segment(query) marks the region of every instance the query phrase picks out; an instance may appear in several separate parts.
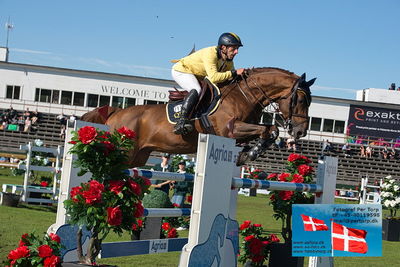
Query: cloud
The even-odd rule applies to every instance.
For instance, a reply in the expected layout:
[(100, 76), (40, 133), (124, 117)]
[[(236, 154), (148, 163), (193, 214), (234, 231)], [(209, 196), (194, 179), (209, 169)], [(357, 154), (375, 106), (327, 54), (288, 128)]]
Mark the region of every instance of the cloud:
[(348, 93), (356, 93), (354, 92), (361, 89), (340, 88), (333, 87), (321, 86), (313, 86), (312, 89), (314, 91), (331, 91), (333, 90), (340, 91)]
[(41, 51), (25, 49), (14, 48), (10, 48), (10, 51), (18, 52), (23, 53), (35, 54), (46, 55), (52, 55), (53, 53), (45, 51)]

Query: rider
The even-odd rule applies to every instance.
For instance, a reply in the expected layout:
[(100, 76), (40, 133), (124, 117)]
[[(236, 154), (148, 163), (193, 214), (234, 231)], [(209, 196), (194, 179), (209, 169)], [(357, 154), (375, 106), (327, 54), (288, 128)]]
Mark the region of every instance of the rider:
[(218, 46), (213, 46), (201, 49), (179, 60), (172, 68), (172, 76), (178, 85), (189, 92), (185, 98), (181, 110), (181, 114), (175, 127), (174, 132), (176, 134), (186, 134), (193, 130), (193, 126), (189, 122), (188, 118), (198, 99), (200, 93), (201, 87), (196, 77), (202, 79), (207, 76), (210, 81), (217, 84), (236, 77), (238, 75), (242, 75), (244, 69), (242, 68), (235, 70), (234, 67), (233, 60), (238, 52), (239, 47), (243, 46), (239, 37), (233, 33), (224, 33), (219, 37)]

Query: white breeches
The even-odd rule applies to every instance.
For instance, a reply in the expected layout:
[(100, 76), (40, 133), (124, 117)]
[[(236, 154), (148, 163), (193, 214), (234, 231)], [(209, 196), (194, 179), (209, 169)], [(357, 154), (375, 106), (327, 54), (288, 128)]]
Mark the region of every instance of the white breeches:
[(179, 72), (172, 69), (171, 73), (173, 78), (183, 90), (187, 90), (189, 92), (193, 89), (195, 89), (200, 95), (201, 87), (198, 81), (195, 76), (195, 75), (188, 73)]

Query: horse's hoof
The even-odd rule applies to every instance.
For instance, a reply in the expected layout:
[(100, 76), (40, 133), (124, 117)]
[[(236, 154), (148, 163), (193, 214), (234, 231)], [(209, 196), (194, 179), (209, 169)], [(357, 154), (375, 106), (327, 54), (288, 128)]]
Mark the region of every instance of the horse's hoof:
[(253, 150), (250, 150), (248, 154), (249, 154), (248, 157), (250, 161), (252, 161), (256, 159), (258, 155), (257, 151)]
[(237, 158), (236, 165), (236, 166), (240, 166), (244, 165), (248, 158), (248, 153), (246, 152), (240, 152)]

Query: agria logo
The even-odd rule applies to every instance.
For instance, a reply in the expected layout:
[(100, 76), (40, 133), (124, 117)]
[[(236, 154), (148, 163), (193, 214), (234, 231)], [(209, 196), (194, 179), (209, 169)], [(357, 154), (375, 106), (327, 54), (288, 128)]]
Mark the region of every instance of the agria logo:
[(354, 115), (355, 119), (362, 121), (364, 121), (364, 118), (361, 118), (359, 117), (365, 115), (365, 111), (361, 108), (356, 108), (356, 112), (355, 110)]

